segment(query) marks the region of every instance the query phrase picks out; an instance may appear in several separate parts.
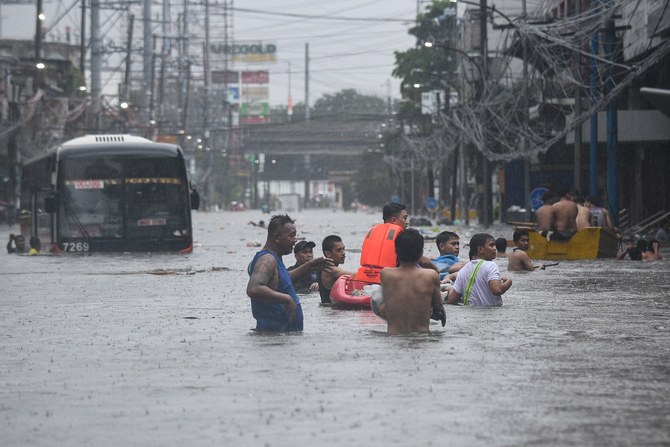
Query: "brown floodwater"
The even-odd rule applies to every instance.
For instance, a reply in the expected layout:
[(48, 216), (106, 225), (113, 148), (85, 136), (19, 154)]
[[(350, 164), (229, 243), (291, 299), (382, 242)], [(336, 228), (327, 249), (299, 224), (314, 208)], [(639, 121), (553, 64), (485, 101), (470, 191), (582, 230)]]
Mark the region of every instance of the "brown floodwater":
[[(265, 231), (247, 223), (270, 218), (256, 211), (194, 214), (195, 251), (191, 254), (105, 254), (29, 257), (0, 255), (0, 446), (10, 446), (321, 445), (403, 445), (502, 446), (537, 445), (652, 446), (670, 445), (670, 270), (667, 263), (606, 260), (563, 262), (546, 270), (529, 273), (507, 273), (504, 261), (500, 271), (514, 282), (501, 308), (485, 309), (447, 306), (447, 326), (432, 321), (430, 335), (386, 336), (385, 323), (369, 311), (340, 310), (319, 305), (318, 293), (302, 296), (306, 327), (302, 334), (255, 334), (246, 288), (246, 266), (265, 239)], [(318, 243), (329, 234), (341, 234), (347, 248), (346, 269), (355, 271), (364, 232), (380, 219), (380, 213), (350, 213), (316, 210), (295, 213), (299, 235)], [(488, 232), (511, 239), (512, 228), (498, 225)], [(478, 228), (453, 227), (465, 243)], [(433, 241), (425, 245), (428, 255), (438, 254)], [(13, 228), (0, 228), (3, 242)], [(294, 263), (293, 255), (284, 257), (287, 266)]]

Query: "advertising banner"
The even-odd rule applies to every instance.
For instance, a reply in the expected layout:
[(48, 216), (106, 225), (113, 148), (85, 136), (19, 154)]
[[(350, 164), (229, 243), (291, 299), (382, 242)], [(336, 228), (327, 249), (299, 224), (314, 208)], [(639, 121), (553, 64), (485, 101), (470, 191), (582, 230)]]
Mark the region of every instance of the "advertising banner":
[(268, 123), (270, 115), (269, 98), (269, 73), (266, 71), (243, 71), (241, 75), (241, 86), (240, 124), (257, 124)]
[(210, 45), (212, 56), (217, 59), (222, 59), (227, 55), (229, 59), (234, 62), (251, 63), (274, 63), (277, 59), (277, 47), (276, 43), (270, 42), (257, 41), (245, 42), (243, 41), (232, 44), (214, 43)]
[(222, 70), (212, 70), (211, 73), (212, 84), (239, 84), (239, 72), (230, 70), (226, 71)]
[(236, 104), (240, 102), (240, 90), (238, 86), (229, 87), (227, 89), (227, 99), (226, 97), (227, 102), (232, 104)]
[(241, 71), (241, 84), (269, 84), (269, 71)]

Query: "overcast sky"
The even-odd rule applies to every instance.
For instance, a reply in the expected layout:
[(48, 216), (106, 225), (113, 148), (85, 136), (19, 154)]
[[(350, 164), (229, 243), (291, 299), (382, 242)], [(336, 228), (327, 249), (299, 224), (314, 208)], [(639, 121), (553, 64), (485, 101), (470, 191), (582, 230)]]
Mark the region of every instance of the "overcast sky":
[[(353, 88), (362, 93), (386, 97), (389, 92), (395, 98), (399, 97), (399, 82), (391, 76), (394, 65), (394, 51), (403, 51), (414, 45), (414, 40), (407, 32), (416, 16), (417, 0), (273, 0), (238, 0), (233, 3), (233, 24), (231, 33), (235, 41), (249, 41), (260, 40), (277, 44), (278, 63), (261, 66), (236, 66), (237, 69), (268, 69), (270, 73), (270, 100), (272, 105), (286, 104), (289, 84), (289, 62), (291, 69), (291, 89), (294, 104), (304, 101), (305, 83), (305, 44), (309, 42), (310, 64), (310, 104), (324, 94), (331, 94), (346, 88)], [(79, 33), (79, 5), (73, 0), (50, 1), (44, 0), (44, 9), (47, 15), (46, 26), (52, 30), (47, 40), (64, 39), (66, 25), (70, 26), (75, 40)], [(2, 29), (2, 38), (33, 39), (35, 6), (31, 5), (2, 5)], [(103, 11), (103, 35), (120, 45), (124, 47), (123, 20)], [(221, 19), (212, 15), (212, 40), (222, 39)], [(103, 79), (106, 94), (115, 92), (118, 81), (105, 72)], [(182, 9), (183, 1), (176, 1), (171, 5), (173, 21)], [(222, 2), (211, 1), (211, 10), (220, 13)], [(153, 2), (153, 16), (161, 13), (161, 3)], [(141, 30), (138, 24), (134, 34), (140, 45)], [(197, 24), (191, 27), (192, 33), (200, 32)], [(198, 7), (192, 6), (193, 14), (197, 14)], [(136, 23), (141, 20), (136, 10)], [(120, 63), (109, 60), (111, 66)]]
[[(305, 44), (309, 42), (310, 66), (310, 103), (325, 94), (331, 94), (345, 88), (353, 88), (362, 93), (386, 97), (388, 91), (387, 82), (391, 82), (390, 94), (394, 97), (399, 97), (399, 82), (391, 76), (394, 65), (394, 51), (403, 51), (414, 45), (414, 40), (407, 31), (416, 16), (416, 0), (342, 0), (335, 2), (324, 0), (258, 0), (236, 3), (236, 7), (269, 12), (264, 14), (236, 10), (234, 35), (236, 40), (266, 39), (277, 43), (279, 61), (271, 68), (271, 103), (285, 103), (288, 89), (288, 66), (290, 61), (292, 97), (295, 103), (304, 101)], [(281, 16), (276, 13), (308, 15), (312, 17), (299, 17)], [(336, 18), (347, 18), (371, 19), (370, 21), (338, 20)]]

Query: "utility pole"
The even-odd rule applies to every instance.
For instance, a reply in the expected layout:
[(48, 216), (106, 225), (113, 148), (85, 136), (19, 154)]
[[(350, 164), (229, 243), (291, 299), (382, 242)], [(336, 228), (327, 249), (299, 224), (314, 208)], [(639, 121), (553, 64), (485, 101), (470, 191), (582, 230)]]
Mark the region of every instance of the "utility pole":
[(389, 116), (392, 116), (393, 112), (392, 107), (392, 90), (391, 79), (387, 79), (385, 85), (386, 83), (387, 103), (387, 112)]
[[(616, 99), (611, 98), (607, 106), (607, 198), (608, 208), (613, 221), (614, 225), (618, 224), (619, 211), (618, 190), (618, 139), (617, 130), (618, 126), (617, 117)], [(615, 29), (614, 16), (610, 15), (607, 22), (604, 41), (606, 56), (608, 62), (614, 62), (616, 46), (616, 33)], [(612, 65), (610, 64), (607, 69), (605, 89), (605, 94), (609, 94), (615, 86)], [(614, 5), (613, 0), (608, 0), (607, 4), (608, 8), (613, 9)]]
[(86, 78), (85, 73), (86, 46), (86, 31), (85, 33), (86, 25), (86, 0), (81, 0), (81, 24), (80, 47), (80, 69), (81, 75), (84, 79)]
[[(228, 181), (229, 163), (230, 157), (233, 127), (232, 117), (233, 115), (233, 108), (228, 96), (229, 84), (230, 56), (230, 52), (226, 51), (223, 55), (224, 83), (224, 92), (223, 111), (225, 118), (225, 123), (224, 127), (225, 131), (223, 145), (223, 171), (220, 175), (221, 187), (221, 192), (224, 199), (228, 197)], [(229, 24), (229, 14), (233, 13), (228, 8), (228, 1), (224, 0), (223, 6), (224, 10), (223, 12), (224, 22), (223, 40), (224, 48), (228, 48), (230, 43), (229, 36), (230, 31)], [(230, 22), (232, 27), (232, 16)]]
[(130, 84), (131, 62), (132, 41), (133, 37), (134, 23), (134, 15), (131, 14), (129, 17), (129, 25), (127, 41), (126, 54), (126, 60), (124, 78), (123, 91), (123, 95), (122, 100), (127, 101), (128, 99), (128, 92)]
[[(589, 173), (589, 195), (597, 197), (598, 154), (598, 112), (592, 114), (590, 121), (590, 150)], [(598, 30), (595, 30), (591, 37), (591, 52), (593, 56), (591, 60), (590, 87), (590, 102), (592, 106), (596, 103), (598, 98), (597, 85), (599, 79), (598, 72), (598, 66), (597, 57), (599, 50), (599, 43)], [(600, 0), (592, 0), (592, 14), (595, 15), (597, 13)]]
[(209, 206), (213, 205), (214, 187), (214, 183), (212, 179), (213, 163), (213, 155), (210, 146), (210, 103), (211, 81), (210, 24), (209, 0), (205, 0), (205, 31), (204, 56), (204, 96), (203, 145), (207, 154), (206, 188)]
[(180, 82), (180, 104), (182, 113), (181, 116), (181, 125), (182, 129), (187, 130), (188, 124), (188, 114), (190, 87), (190, 74), (189, 43), (188, 12), (188, 0), (184, 0), (183, 7), (183, 11), (181, 23), (182, 30), (181, 28), (180, 65)]
[(310, 117), (309, 88), (309, 45), (307, 42), (305, 45), (305, 121), (309, 121)]
[[(310, 117), (309, 94), (309, 45), (307, 42), (305, 45), (305, 121), (309, 121)], [(311, 162), (309, 154), (304, 155), (305, 170), (304, 171), (306, 175), (305, 179), (304, 190), (305, 197), (304, 198), (304, 202), (306, 209), (309, 205), (310, 189), (310, 178), (309, 174), (311, 170)]]
[[(522, 72), (523, 82), (522, 86), (523, 90), (522, 94), (523, 120), (524, 127), (522, 137), (522, 150), (526, 155), (528, 148), (529, 106), (528, 69), (527, 39), (524, 33), (521, 33), (523, 66)], [(524, 185), (525, 207), (525, 220), (529, 222), (531, 218), (530, 191), (530, 177), (531, 173), (530, 164), (530, 157), (525, 155), (524, 160)], [(527, 24), (527, 7), (526, 0), (522, 0), (522, 20)]]
[(151, 30), (152, 9), (151, 6), (152, 0), (144, 0), (143, 9), (143, 91), (144, 95), (143, 102), (143, 111), (145, 124), (151, 119), (149, 107), (151, 78), (152, 68), (152, 52), (153, 38)]
[(35, 40), (34, 44), (35, 58), (35, 62), (37, 63), (41, 61), (41, 52), (42, 30), (43, 2), (43, 0), (37, 0), (36, 17)]
[[(574, 133), (575, 137), (574, 146), (574, 185), (577, 190), (581, 191), (581, 172), (582, 136), (582, 124), (579, 124), (579, 126), (575, 128)], [(575, 111), (574, 116), (576, 120), (581, 116), (582, 112), (581, 76), (581, 65), (582, 59), (580, 51), (576, 51), (574, 65), (575, 63), (574, 74), (578, 82), (575, 83)], [(579, 1), (575, 3), (576, 8), (575, 12), (578, 17), (581, 13), (581, 2)]]
[(156, 45), (157, 37), (155, 34), (153, 37), (153, 41), (151, 57), (151, 76), (150, 89), (149, 114), (151, 129), (151, 139), (153, 140), (155, 136), (155, 94), (155, 84), (156, 54)]
[(37, 65), (42, 63), (42, 54), (41, 50), (42, 36), (42, 23), (44, 15), (43, 12), (43, 5), (42, 0), (37, 0), (35, 36), (34, 46), (35, 58), (35, 67), (34, 65), (35, 74), (33, 81), (33, 90), (35, 91), (43, 85), (44, 81), (46, 68), (42, 65)]
[(157, 120), (159, 129), (161, 128), (165, 99), (166, 67), (167, 59), (171, 52), (171, 37), (170, 14), (170, 0), (163, 0), (162, 9), (162, 49), (160, 57), (160, 73), (158, 94), (159, 100), (159, 114), (161, 119)]
[[(480, 46), (482, 70), (482, 86), (479, 94), (483, 96), (488, 80), (488, 69), (487, 14), (487, 0), (480, 0)], [(482, 210), (482, 216), (480, 216), (480, 223), (487, 229), (492, 222), (491, 217), (491, 177), (489, 167), (489, 162), (484, 153), (481, 156), (482, 165), (483, 187), (482, 202), (481, 206)], [(481, 122), (483, 139), (482, 143), (484, 150), (487, 145), (487, 112), (485, 107), (482, 107), (481, 114)]]
[(91, 0), (91, 89), (92, 107), (94, 118), (94, 128), (97, 133), (100, 129), (101, 109), (101, 92), (102, 88), (101, 77), (101, 56), (102, 48), (100, 32), (100, 0)]
[(293, 104), (291, 88), (291, 75), (292, 77), (291, 68), (291, 62), (289, 59), (288, 64), (288, 87), (287, 110), (287, 121), (290, 122), (292, 121), (293, 109)]

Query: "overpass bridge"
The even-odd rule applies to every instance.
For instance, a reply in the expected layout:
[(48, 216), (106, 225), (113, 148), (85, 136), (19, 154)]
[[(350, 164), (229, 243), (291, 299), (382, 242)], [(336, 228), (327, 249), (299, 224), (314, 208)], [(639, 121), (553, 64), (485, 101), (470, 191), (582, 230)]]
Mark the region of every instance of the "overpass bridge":
[(241, 150), (246, 154), (252, 154), (263, 153), (267, 156), (292, 155), (307, 155), (314, 156), (325, 155), (339, 157), (353, 157), (362, 153), (367, 149), (377, 148), (379, 143), (379, 136), (383, 129), (383, 125), (388, 125), (391, 118), (387, 115), (363, 115), (352, 119), (314, 118), (309, 121), (298, 121), (287, 123), (249, 126), (245, 130)]
[(385, 127), (393, 123), (393, 118), (387, 115), (358, 116), (353, 119), (314, 118), (309, 121), (300, 121), (288, 123), (250, 126), (245, 129), (239, 150), (246, 156), (263, 154), (265, 163), (256, 165), (257, 169), (251, 172), (252, 206), (258, 205), (259, 183), (267, 185), (275, 181), (286, 181), (304, 184), (304, 201), (309, 201), (311, 184), (319, 179), (335, 185), (340, 206), (346, 207), (351, 202), (354, 192), (352, 186), (361, 163), (360, 155), (367, 150), (379, 147), (380, 135)]

